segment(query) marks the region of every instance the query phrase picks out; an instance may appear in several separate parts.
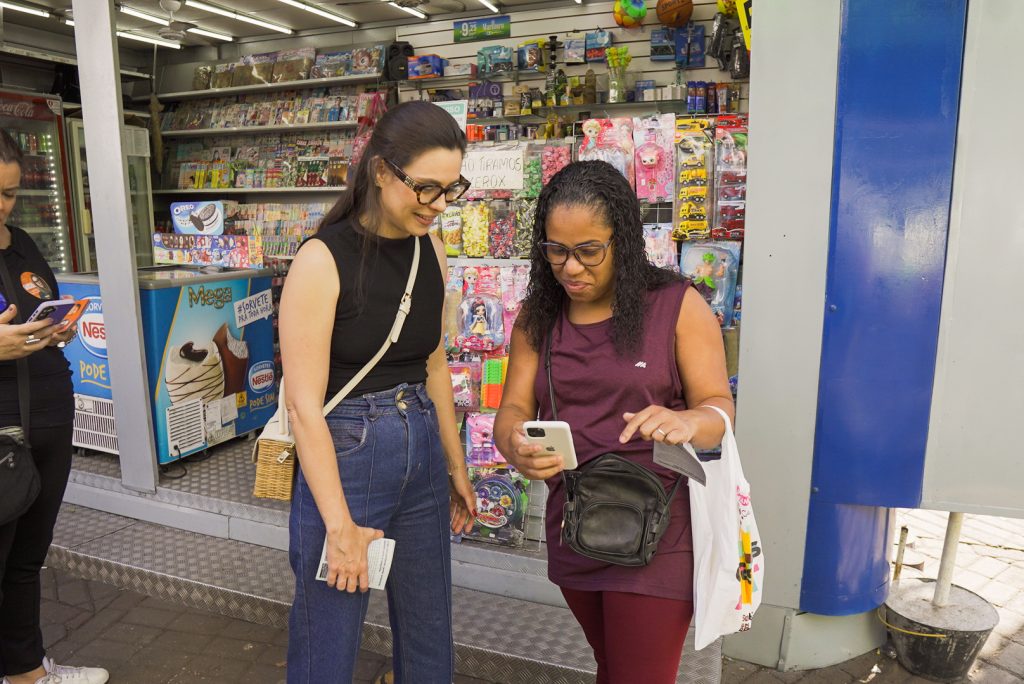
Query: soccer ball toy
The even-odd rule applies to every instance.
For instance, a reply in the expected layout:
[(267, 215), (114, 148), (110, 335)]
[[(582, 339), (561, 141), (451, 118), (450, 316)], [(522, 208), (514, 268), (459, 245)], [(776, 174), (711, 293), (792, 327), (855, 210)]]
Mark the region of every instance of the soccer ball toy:
[(645, 0), (616, 0), (613, 11), (613, 15), (616, 23), (623, 28), (633, 28), (642, 25), (643, 21), (646, 16), (647, 12), (646, 4)]

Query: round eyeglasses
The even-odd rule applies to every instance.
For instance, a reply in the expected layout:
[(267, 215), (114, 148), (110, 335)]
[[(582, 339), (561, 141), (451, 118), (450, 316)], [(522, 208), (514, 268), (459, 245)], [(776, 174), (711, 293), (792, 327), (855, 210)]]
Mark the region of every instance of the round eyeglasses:
[(546, 261), (555, 266), (560, 266), (565, 264), (571, 254), (575, 260), (584, 266), (591, 267), (600, 265), (606, 258), (608, 248), (611, 244), (612, 240), (603, 243), (595, 242), (587, 242), (571, 247), (554, 242), (543, 242), (539, 244), (541, 254)]
[(463, 196), (470, 188), (470, 182), (460, 174), (459, 180), (445, 187), (432, 183), (417, 183), (404, 172), (400, 167), (389, 160), (382, 160), (389, 166), (397, 178), (416, 193), (417, 201), (422, 205), (430, 205), (443, 195), (447, 203), (455, 202)]

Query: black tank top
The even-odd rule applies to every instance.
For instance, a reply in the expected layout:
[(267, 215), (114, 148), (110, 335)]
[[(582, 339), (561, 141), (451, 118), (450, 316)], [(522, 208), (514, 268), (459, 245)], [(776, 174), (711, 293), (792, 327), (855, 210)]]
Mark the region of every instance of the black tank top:
[[(362, 301), (357, 301), (357, 280), (362, 259), (362, 235), (353, 220), (322, 227), (312, 239), (319, 239), (328, 247), (338, 267), (340, 290), (332, 336), (327, 401), (343, 388), (378, 351), (392, 327), (409, 274), (414, 248), (413, 238), (391, 239), (371, 238), (363, 278)], [(411, 310), (400, 336), (374, 368), (348, 396), (354, 397), (390, 389), (402, 383), (421, 383), (427, 378), (426, 361), (439, 343), (441, 335), (441, 320), (444, 297), (444, 282), (429, 235), (420, 239), (420, 265), (413, 293)]]

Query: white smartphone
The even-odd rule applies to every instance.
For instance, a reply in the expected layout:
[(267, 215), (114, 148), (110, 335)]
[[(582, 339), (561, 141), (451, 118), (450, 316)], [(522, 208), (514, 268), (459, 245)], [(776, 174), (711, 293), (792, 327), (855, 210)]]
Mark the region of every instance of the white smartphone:
[(563, 421), (526, 421), (524, 425), (527, 441), (544, 447), (545, 451), (562, 454), (564, 461), (564, 468), (569, 469), (574, 469), (578, 467), (578, 463), (571, 432), (569, 424)]

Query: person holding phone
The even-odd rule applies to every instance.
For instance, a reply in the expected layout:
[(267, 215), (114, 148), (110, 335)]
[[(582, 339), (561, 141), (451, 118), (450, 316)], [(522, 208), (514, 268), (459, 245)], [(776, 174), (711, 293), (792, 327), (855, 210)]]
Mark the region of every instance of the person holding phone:
[[(471, 531), (476, 503), (456, 425), (452, 387), (442, 336), (442, 314), (447, 263), (443, 244), (427, 232), (435, 219), (470, 187), (461, 174), (466, 138), (451, 115), (432, 103), (420, 101), (398, 105), (380, 118), (358, 163), (350, 169), (346, 191), (324, 219), (316, 234), (302, 245), (292, 265), (282, 295), (279, 324), (284, 371), (285, 404), (296, 442), (299, 471), (291, 505), (289, 554), (295, 577), (295, 596), (289, 622), (288, 681), (293, 684), (352, 681), (368, 600), (367, 546), (383, 535), (395, 541), (391, 571), (386, 585), (393, 638), (394, 676), (399, 683), (448, 684), (454, 679), (451, 595), (450, 533)], [(323, 405), (361, 371), (391, 332), (411, 269), (416, 240), (421, 248), (410, 310), (398, 339), (355, 388), (325, 419)], [(326, 539), (328, 569), (326, 582), (315, 580)]]
[(17, 372), (17, 359), (27, 358), (30, 388), (30, 438), (34, 462), (40, 475), (41, 491), (33, 504), (20, 517), (0, 527), (0, 676), (3, 684), (50, 684), (54, 682), (81, 684), (102, 684), (108, 680), (106, 669), (60, 666), (46, 656), (40, 626), (40, 576), (71, 468), (74, 405), (70, 366), (60, 348), (75, 336), (75, 326), (60, 326), (49, 318), (29, 323), (17, 323), (26, 320), (43, 302), (60, 298), (55, 276), (28, 233), (7, 223), (16, 203), (21, 181), (23, 157), (18, 145), (6, 131), (0, 130), (0, 250), (16, 291), (0, 286), (0, 427), (21, 426)]
[(693, 566), (688, 489), (681, 486), (671, 503), (671, 521), (650, 564), (636, 567), (609, 564), (586, 557), (559, 543), (564, 499), (563, 456), (527, 439), (524, 422), (553, 419), (543, 358), (550, 339), (551, 368), (559, 419), (570, 425), (576, 458), (581, 466), (605, 453), (615, 453), (655, 472), (668, 490), (680, 476), (653, 461), (653, 441), (709, 448), (719, 444), (725, 430), (721, 417), (703, 405), (715, 405), (734, 415), (720, 328), (708, 305), (679, 274), (652, 265), (647, 258), (638, 198), (623, 175), (604, 161), (573, 162), (553, 177), (540, 196), (534, 228), (530, 287), (512, 334), (507, 378), (494, 430), (496, 445), (508, 461), (528, 478), (547, 481), (546, 528), (549, 578), (558, 585), (593, 649), (598, 668), (597, 684), (632, 682), (667, 684), (675, 681), (685, 636), (693, 613)]

